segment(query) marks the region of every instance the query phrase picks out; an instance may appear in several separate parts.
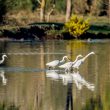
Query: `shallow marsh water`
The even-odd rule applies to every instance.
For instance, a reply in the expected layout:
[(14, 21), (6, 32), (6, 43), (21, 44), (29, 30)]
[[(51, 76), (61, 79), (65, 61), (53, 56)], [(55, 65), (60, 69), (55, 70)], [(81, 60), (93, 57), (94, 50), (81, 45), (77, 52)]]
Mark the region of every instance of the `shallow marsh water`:
[[(6, 108), (8, 109), (13, 108), (13, 110), (110, 110), (110, 54), (110, 41), (106, 40), (100, 41), (102, 40), (83, 41), (79, 41), (75, 40), (71, 41), (65, 41), (61, 40), (59, 41), (34, 42), (11, 42), (13, 41), (7, 42), (0, 42), (0, 56), (4, 53), (8, 54), (8, 58), (6, 59), (4, 64), (0, 66), (0, 74), (4, 71), (4, 76), (7, 80), (7, 83), (3, 83), (2, 77), (0, 77), (0, 108)], [(94, 84), (95, 88), (93, 91), (84, 84), (81, 89), (77, 86), (73, 79), (73, 75), (77, 72), (76, 71), (69, 75), (65, 74), (64, 70), (59, 70), (59, 68), (56, 68), (55, 71), (48, 71), (48, 70), (45, 64), (53, 60), (58, 59), (62, 59), (63, 55), (68, 55), (73, 61), (77, 55), (81, 54), (84, 56), (93, 50), (97, 54), (91, 56), (87, 58), (78, 71), (80, 76), (84, 78), (84, 80), (92, 84)]]

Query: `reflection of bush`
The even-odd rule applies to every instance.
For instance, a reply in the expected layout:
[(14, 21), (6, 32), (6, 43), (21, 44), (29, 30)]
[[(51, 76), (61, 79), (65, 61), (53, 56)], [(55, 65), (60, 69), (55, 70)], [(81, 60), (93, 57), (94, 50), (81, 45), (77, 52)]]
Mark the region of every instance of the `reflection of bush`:
[(0, 104), (0, 110), (19, 110), (19, 107), (17, 107), (13, 104), (9, 105), (9, 106), (3, 103), (4, 104)]

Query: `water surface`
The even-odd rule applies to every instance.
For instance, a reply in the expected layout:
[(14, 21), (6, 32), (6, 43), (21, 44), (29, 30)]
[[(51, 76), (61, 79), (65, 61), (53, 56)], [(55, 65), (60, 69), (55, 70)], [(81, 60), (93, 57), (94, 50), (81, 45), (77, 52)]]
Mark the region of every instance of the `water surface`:
[[(84, 41), (65, 41), (62, 40), (58, 41), (35, 42), (0, 42), (0, 56), (5, 53), (9, 56), (5, 61), (3, 65), (0, 66), (0, 73), (4, 73), (4, 77), (8, 80), (4, 84), (1, 76), (0, 78), (0, 108), (5, 108), (9, 109), (12, 108), (15, 110), (110, 110), (110, 83), (110, 41), (108, 40), (100, 41), (102, 40)], [(57, 59), (61, 59), (65, 55), (69, 56), (74, 62), (74, 60), (78, 54), (82, 54), (84, 56), (93, 50), (97, 54), (91, 56), (86, 59), (84, 63), (80, 67), (78, 73), (80, 76), (82, 78), (90, 84), (94, 84), (95, 88), (96, 89), (92, 90), (83, 84), (81, 87), (76, 85), (75, 81), (73, 79), (74, 73), (77, 73), (76, 71), (71, 73), (70, 75), (65, 74), (64, 70), (59, 70), (59, 68), (56, 68), (55, 71), (49, 71), (45, 64), (53, 60)]]

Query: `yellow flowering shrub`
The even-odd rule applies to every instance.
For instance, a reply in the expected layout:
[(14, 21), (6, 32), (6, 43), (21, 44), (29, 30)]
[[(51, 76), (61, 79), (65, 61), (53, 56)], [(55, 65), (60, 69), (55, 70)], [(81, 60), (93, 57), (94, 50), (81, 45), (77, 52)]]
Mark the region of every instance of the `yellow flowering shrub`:
[(83, 19), (83, 17), (77, 17), (76, 15), (72, 15), (69, 21), (65, 23), (64, 30), (68, 32), (73, 36), (77, 38), (77, 37), (81, 35), (89, 29), (90, 25), (89, 24), (89, 20), (88, 19), (86, 20)]

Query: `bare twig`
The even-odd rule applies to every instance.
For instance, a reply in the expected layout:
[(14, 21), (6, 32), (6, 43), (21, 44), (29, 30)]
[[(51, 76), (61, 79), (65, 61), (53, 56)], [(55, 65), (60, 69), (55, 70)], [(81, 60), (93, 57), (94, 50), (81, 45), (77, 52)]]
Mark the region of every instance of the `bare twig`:
[(37, 0), (40, 5), (41, 5), (41, 2), (38, 0)]

